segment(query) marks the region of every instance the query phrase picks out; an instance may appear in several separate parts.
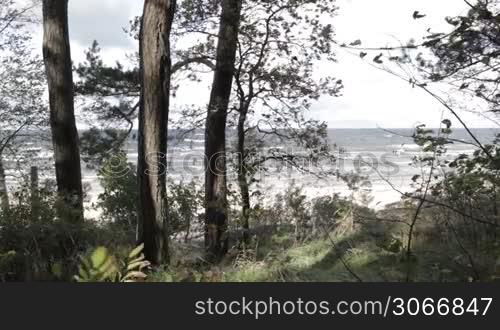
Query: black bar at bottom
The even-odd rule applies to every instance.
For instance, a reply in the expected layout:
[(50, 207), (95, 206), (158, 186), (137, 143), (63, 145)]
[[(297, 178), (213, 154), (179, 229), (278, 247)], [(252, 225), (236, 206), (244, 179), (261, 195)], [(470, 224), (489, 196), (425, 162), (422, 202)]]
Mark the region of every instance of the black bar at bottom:
[(347, 325), (372, 326), (431, 325), (467, 325), (500, 324), (500, 311), (498, 306), (500, 299), (499, 283), (483, 284), (448, 283), (444, 284), (388, 284), (376, 283), (344, 284), (308, 283), (198, 284), (194, 283), (174, 284), (130, 284), (124, 285), (102, 284), (82, 284), (22, 283), (0, 285), (0, 323), (2, 329), (58, 328), (115, 329), (144, 329), (149, 328), (162, 329), (203, 327), (203, 329), (250, 328), (262, 325), (269, 326), (336, 326)]

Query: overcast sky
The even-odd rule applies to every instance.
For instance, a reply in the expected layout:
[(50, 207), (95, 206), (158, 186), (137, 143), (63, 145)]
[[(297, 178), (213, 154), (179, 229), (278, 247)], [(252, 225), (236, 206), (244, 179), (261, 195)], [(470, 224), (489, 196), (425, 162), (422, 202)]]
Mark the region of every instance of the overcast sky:
[[(406, 83), (382, 71), (375, 69), (357, 56), (343, 50), (338, 50), (338, 64), (323, 66), (321, 70), (330, 70), (332, 74), (344, 81), (345, 89), (341, 98), (322, 98), (313, 108), (314, 117), (328, 122), (330, 127), (411, 127), (418, 123), (424, 123), (434, 127), (438, 125), (443, 114), (443, 108), (421, 90), (412, 88)], [(465, 13), (467, 9), (464, 0), (338, 0), (339, 9), (338, 16), (332, 19), (338, 40), (349, 42), (358, 39), (364, 40), (364, 46), (380, 46), (393, 44), (413, 38), (420, 40), (430, 26), (434, 32), (449, 28), (444, 21), (445, 17)], [(123, 31), (131, 18), (141, 13), (142, 0), (70, 0), (70, 30), (72, 46), (73, 60), (76, 64), (83, 60), (83, 53), (93, 40), (98, 40), (103, 51), (105, 61), (111, 63), (116, 60), (124, 60), (125, 54), (134, 51), (136, 45)], [(203, 104), (207, 102), (209, 94), (208, 86), (186, 86), (181, 91), (174, 104), (198, 103)], [(471, 127), (482, 127), (491, 126), (490, 122), (470, 113), (461, 113)], [(420, 20), (413, 20), (412, 15), (415, 10), (425, 13), (426, 17)], [(443, 117), (451, 117), (445, 113)]]

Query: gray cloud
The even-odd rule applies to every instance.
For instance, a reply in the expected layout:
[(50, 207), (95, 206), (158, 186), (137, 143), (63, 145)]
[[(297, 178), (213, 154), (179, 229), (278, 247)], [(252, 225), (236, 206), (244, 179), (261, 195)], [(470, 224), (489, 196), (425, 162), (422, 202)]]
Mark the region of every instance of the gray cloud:
[(93, 40), (98, 40), (102, 47), (125, 48), (129, 48), (133, 45), (133, 41), (123, 32), (123, 27), (128, 27), (129, 21), (133, 16), (141, 13), (137, 11), (140, 1), (134, 0), (74, 0), (69, 2), (69, 10), (70, 32), (72, 41), (77, 43), (85, 47), (91, 44)]
[[(333, 127), (371, 127), (378, 125), (385, 127), (411, 127), (417, 121), (433, 125), (440, 122), (442, 116), (449, 118), (449, 114), (432, 99), (418, 90), (411, 88), (408, 84), (370, 66), (359, 58), (358, 53), (350, 54), (337, 49), (339, 62), (333, 65), (325, 63), (321, 65), (321, 72), (328, 72), (344, 81), (346, 87), (342, 97), (338, 98), (325, 97), (313, 106), (311, 115), (318, 119), (326, 121)], [(347, 42), (362, 38), (365, 46), (378, 46), (389, 45), (412, 38), (421, 39), (430, 26), (434, 32), (449, 28), (443, 18), (448, 15), (463, 14), (467, 8), (462, 0), (421, 0), (417, 1), (385, 0), (374, 1), (362, 0), (338, 0), (340, 10), (334, 21), (338, 39)], [(101, 44), (104, 60), (110, 63), (122, 58), (126, 52), (133, 51), (137, 47), (123, 31), (132, 17), (140, 14), (143, 1), (139, 0), (70, 0), (70, 28), (73, 51), (73, 59), (77, 62), (82, 60), (83, 51), (95, 38)], [(209, 79), (198, 86), (184, 83), (173, 103), (173, 107), (194, 103), (204, 105), (209, 94)], [(473, 114), (462, 112), (463, 118), (477, 127), (492, 125), (487, 121)], [(428, 15), (425, 19), (416, 21), (411, 17), (414, 9)]]

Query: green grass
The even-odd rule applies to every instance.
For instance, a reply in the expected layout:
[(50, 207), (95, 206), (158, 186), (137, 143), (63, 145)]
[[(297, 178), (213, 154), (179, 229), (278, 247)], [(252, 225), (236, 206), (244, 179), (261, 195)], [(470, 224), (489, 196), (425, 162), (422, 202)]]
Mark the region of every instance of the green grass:
[[(366, 242), (358, 239), (359, 237), (352, 236), (343, 238), (336, 237), (337, 244), (335, 249), (329, 240), (325, 238), (316, 239), (300, 245), (290, 247), (276, 253), (272, 253), (260, 260), (246, 263), (236, 268), (227, 268), (224, 274), (224, 280), (236, 282), (285, 281), (299, 281), (342, 282), (357, 281), (344, 264), (341, 257), (351, 270), (364, 280), (371, 281), (398, 280), (404, 275), (395, 268), (402, 266), (398, 259), (398, 254), (387, 252), (378, 247), (371, 241)], [(277, 237), (266, 243), (272, 246), (278, 246), (277, 241), (283, 240), (283, 237)]]
[[(340, 238), (336, 236), (337, 250), (333, 247), (331, 242), (325, 238), (320, 238), (298, 245), (294, 245), (290, 234), (280, 234), (272, 237), (259, 245), (256, 258), (254, 252), (251, 258), (237, 260), (233, 257), (229, 257), (220, 266), (212, 267), (205, 265), (184, 264), (177, 262), (180, 266), (171, 267), (167, 270), (155, 271), (148, 280), (159, 282), (184, 281), (204, 281), (209, 280), (231, 282), (274, 282), (289, 281), (312, 282), (347, 282), (356, 280), (346, 268), (340, 258), (341, 254), (343, 259), (354, 272), (364, 280), (369, 281), (399, 280), (403, 277), (403, 273), (396, 270), (395, 266), (401, 266), (397, 254), (387, 252), (378, 247), (372, 242), (365, 242), (354, 236)], [(386, 279), (381, 274), (385, 274)]]
[[(151, 275), (149, 281), (165, 281), (262, 282), (350, 282), (358, 281), (351, 272), (353, 272), (365, 282), (405, 282), (409, 271), (411, 281), (467, 281), (467, 270), (457, 268), (453, 259), (453, 250), (446, 250), (446, 246), (440, 240), (423, 241), (415, 240), (413, 248), (414, 256), (409, 263), (406, 258), (405, 237), (401, 237), (399, 228), (389, 228), (381, 235), (374, 235), (372, 231), (362, 228), (342, 237), (331, 235), (334, 244), (326, 237), (321, 237), (299, 244), (294, 244), (293, 233), (280, 233), (254, 243), (244, 255), (236, 250), (231, 251), (226, 259), (216, 267), (205, 263), (178, 260), (168, 270), (158, 271)], [(182, 256), (190, 255), (190, 251), (183, 251)], [(402, 242), (394, 246), (394, 240)]]

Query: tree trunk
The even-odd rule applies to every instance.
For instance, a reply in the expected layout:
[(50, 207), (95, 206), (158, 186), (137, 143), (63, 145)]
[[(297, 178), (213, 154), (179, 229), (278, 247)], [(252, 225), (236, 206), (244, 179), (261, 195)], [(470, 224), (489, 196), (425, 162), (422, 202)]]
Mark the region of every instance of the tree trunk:
[(189, 242), (189, 239), (191, 227), (191, 219), (189, 219), (191, 218), (187, 219), (187, 223), (186, 232), (184, 238), (184, 242), (187, 243)]
[(31, 216), (33, 221), (37, 221), (39, 217), (39, 209), (40, 205), (39, 194), (39, 182), (38, 167), (34, 166), (32, 166), (30, 172), (30, 187), (31, 209)]
[(50, 121), (54, 151), (55, 167), (58, 192), (68, 209), (64, 210), (64, 214), (74, 221), (83, 221), (83, 193), (82, 188), (78, 133), (76, 127), (74, 111), (74, 100), (72, 68), (68, 28), (68, 0), (43, 0), (43, 55), (46, 71), (49, 91)]
[(222, 9), (216, 59), (216, 65), (207, 115), (205, 138), (205, 205), (206, 209), (205, 228), (205, 246), (210, 258), (220, 259), (227, 251), (228, 247), (227, 222), (228, 224), (226, 170), (226, 136), (225, 132), (228, 106), (232, 88), (235, 61), (242, 3), (242, 0), (222, 0)]
[(167, 138), (170, 86), (171, 61), (170, 52), (170, 34), (175, 11), (176, 0), (145, 0), (141, 27), (140, 49), (141, 67), (141, 98), (139, 120), (139, 142), (138, 181), (140, 194), (138, 223), (139, 227), (138, 235), (140, 243), (144, 243), (144, 249), (145, 257), (155, 266), (169, 261), (169, 250), (168, 246), (169, 234), (167, 214), (166, 188), (167, 152)]
[(3, 158), (1, 154), (0, 157), (0, 204), (3, 211), (7, 211), (9, 208), (9, 199), (7, 186), (6, 181), (6, 176), (4, 167), (3, 162)]
[(238, 140), (237, 144), (238, 170), (238, 181), (241, 197), (241, 223), (243, 231), (243, 242), (248, 245), (249, 242), (249, 222), (250, 202), (249, 185), (247, 179), (247, 169), (245, 147), (245, 125), (247, 113), (246, 109), (242, 108), (240, 111), (237, 129)]

